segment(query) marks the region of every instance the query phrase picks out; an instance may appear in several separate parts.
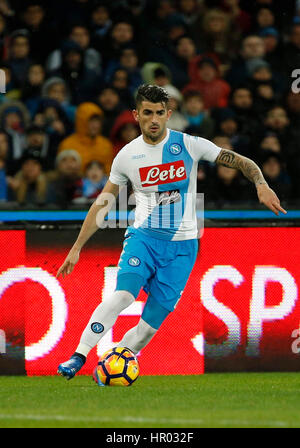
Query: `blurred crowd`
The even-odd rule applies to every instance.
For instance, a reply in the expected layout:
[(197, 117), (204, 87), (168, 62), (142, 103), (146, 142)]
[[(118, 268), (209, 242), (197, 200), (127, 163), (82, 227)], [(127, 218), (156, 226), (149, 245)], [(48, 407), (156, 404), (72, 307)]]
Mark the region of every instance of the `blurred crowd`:
[[(113, 158), (123, 146), (139, 135), (140, 130), (131, 113), (137, 87), (143, 83), (152, 83), (166, 88), (170, 96), (170, 107), (173, 112), (168, 127), (209, 139), (221, 147), (231, 149), (256, 161), (260, 166), (267, 181), (282, 201), (300, 201), (300, 1), (256, 0), (62, 0), (43, 1), (0, 0), (0, 79), (6, 84), (0, 86), (0, 199), (2, 203), (13, 201), (24, 206), (30, 205), (67, 207), (76, 204), (88, 204), (100, 193), (107, 180)], [(257, 201), (255, 189), (238, 171), (208, 163), (199, 163), (197, 192), (204, 192), (206, 201), (218, 207)]]

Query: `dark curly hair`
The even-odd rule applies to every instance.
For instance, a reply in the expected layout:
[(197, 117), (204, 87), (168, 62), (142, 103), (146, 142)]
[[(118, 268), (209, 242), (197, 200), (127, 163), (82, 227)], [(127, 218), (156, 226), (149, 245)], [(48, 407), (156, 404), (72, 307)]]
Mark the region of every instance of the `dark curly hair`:
[(138, 107), (142, 102), (143, 101), (148, 101), (154, 103), (163, 103), (167, 104), (170, 98), (168, 93), (164, 88), (154, 85), (148, 84), (144, 84), (139, 87), (137, 92), (136, 99), (136, 106)]

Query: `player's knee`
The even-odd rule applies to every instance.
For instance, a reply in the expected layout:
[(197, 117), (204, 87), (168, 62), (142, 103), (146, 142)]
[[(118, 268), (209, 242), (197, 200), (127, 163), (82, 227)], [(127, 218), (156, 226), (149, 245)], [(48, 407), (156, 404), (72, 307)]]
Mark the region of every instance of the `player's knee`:
[(118, 306), (119, 307), (123, 309), (127, 308), (130, 305), (135, 301), (135, 297), (129, 292), (120, 290), (121, 291), (115, 291), (113, 294), (112, 299), (111, 297), (112, 302), (115, 302)]

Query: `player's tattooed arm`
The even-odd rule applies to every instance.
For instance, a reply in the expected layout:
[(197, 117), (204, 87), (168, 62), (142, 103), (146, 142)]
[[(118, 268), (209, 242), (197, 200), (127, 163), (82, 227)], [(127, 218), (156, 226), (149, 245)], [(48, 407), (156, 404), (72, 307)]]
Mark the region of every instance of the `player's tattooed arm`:
[(279, 199), (276, 194), (268, 185), (260, 169), (256, 163), (252, 160), (239, 154), (227, 149), (222, 149), (219, 154), (216, 160), (216, 163), (231, 168), (240, 170), (246, 178), (255, 184), (259, 201), (266, 206), (271, 210), (277, 215), (278, 215), (280, 211), (286, 214), (287, 212), (281, 207)]
[(263, 176), (263, 175), (260, 169), (254, 161), (230, 150), (222, 149), (216, 160), (216, 163), (226, 166), (230, 168), (234, 168), (240, 170), (246, 178), (252, 182), (256, 185), (267, 185), (267, 183)]

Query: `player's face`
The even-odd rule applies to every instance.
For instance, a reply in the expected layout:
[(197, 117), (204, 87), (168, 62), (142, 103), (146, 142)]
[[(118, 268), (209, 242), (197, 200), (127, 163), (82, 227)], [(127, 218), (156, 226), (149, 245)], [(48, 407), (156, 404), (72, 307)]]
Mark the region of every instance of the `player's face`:
[(166, 103), (154, 103), (146, 101), (143, 101), (137, 110), (133, 110), (133, 114), (137, 122), (139, 123), (141, 131), (146, 142), (151, 144), (155, 144), (160, 142), (164, 138), (166, 134), (166, 126), (167, 122), (171, 115), (172, 111), (167, 109)]

